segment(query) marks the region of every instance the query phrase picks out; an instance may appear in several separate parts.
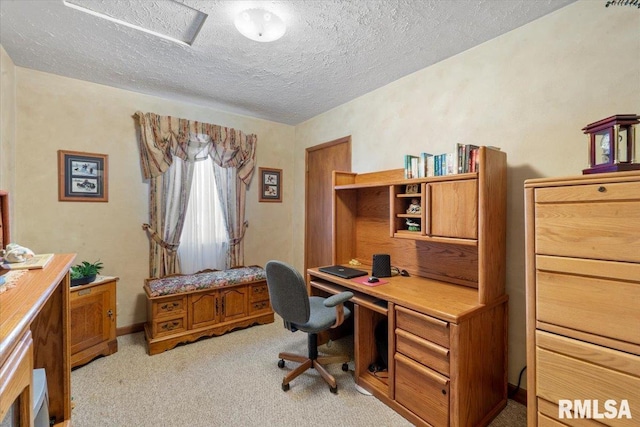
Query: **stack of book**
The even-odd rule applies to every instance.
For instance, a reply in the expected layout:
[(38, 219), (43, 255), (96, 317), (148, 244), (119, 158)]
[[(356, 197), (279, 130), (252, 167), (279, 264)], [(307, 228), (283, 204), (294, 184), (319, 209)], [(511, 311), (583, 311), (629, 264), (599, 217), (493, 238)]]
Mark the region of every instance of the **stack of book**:
[(405, 179), (418, 178), (422, 178), (430, 176), (434, 176), (434, 156), (428, 153), (423, 152), (419, 156), (409, 155), (405, 155), (404, 175)]
[[(433, 176), (442, 176), (463, 173), (471, 173), (478, 172), (478, 158), (479, 146), (468, 144), (463, 144), (457, 143), (455, 152), (433, 155), (426, 153), (421, 153), (420, 156), (410, 155), (405, 155), (404, 172), (405, 179), (430, 177)], [(500, 149), (496, 147), (487, 147), (494, 149)]]

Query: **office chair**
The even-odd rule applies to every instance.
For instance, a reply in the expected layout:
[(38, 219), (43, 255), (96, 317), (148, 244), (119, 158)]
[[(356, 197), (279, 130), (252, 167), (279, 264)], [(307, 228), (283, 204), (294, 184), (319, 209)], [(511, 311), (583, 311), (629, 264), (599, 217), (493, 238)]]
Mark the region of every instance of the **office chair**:
[(352, 313), (343, 303), (353, 297), (353, 292), (344, 292), (325, 298), (314, 296), (309, 297), (305, 281), (298, 271), (285, 263), (271, 260), (266, 264), (265, 268), (272, 309), (283, 318), (285, 327), (293, 332), (300, 330), (308, 334), (308, 356), (284, 352), (279, 353), (280, 360), (277, 365), (282, 369), (285, 365), (285, 360), (302, 363), (283, 378), (282, 387), (283, 391), (288, 391), (290, 382), (309, 368), (313, 367), (329, 385), (331, 393), (337, 393), (337, 384), (335, 378), (329, 374), (323, 365), (334, 363), (343, 363), (342, 370), (347, 372), (349, 357), (345, 355), (331, 356), (319, 356), (317, 347), (318, 333), (339, 326)]

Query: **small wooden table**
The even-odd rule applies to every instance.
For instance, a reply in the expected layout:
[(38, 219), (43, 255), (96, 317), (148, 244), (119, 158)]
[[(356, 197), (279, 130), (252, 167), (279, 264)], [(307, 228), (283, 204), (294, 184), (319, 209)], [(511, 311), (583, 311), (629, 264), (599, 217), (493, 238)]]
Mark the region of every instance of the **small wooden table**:
[(72, 368), (85, 364), (99, 356), (107, 356), (116, 352), (118, 347), (116, 335), (116, 283), (119, 279), (118, 277), (104, 276), (98, 276), (95, 281), (88, 284), (70, 288), (71, 353), (71, 364)]

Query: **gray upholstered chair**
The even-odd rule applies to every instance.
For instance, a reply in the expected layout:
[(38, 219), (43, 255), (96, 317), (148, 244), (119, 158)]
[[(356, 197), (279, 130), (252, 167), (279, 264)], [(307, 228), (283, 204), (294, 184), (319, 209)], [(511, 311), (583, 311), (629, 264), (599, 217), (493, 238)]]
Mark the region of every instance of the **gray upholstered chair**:
[(308, 334), (308, 356), (299, 355), (285, 352), (278, 353), (280, 360), (277, 365), (282, 369), (285, 365), (285, 360), (302, 363), (283, 378), (282, 387), (284, 391), (289, 390), (289, 383), (308, 369), (313, 367), (329, 385), (332, 393), (337, 393), (337, 384), (335, 378), (327, 372), (323, 365), (334, 363), (343, 363), (342, 370), (348, 371), (349, 356), (318, 356), (317, 341), (317, 333), (339, 326), (352, 313), (343, 303), (353, 297), (353, 292), (344, 292), (325, 298), (314, 296), (309, 297), (305, 281), (298, 271), (285, 263), (278, 261), (269, 261), (265, 267), (271, 303), (274, 311), (283, 318), (286, 328), (294, 332), (300, 330)]

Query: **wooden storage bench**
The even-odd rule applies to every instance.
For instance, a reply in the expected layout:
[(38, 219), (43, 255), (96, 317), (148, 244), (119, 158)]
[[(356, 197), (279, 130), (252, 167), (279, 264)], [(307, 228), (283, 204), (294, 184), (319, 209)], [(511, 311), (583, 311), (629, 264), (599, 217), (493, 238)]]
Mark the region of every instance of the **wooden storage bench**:
[(145, 335), (149, 354), (153, 355), (174, 348), (177, 344), (193, 342), (203, 337), (221, 335), (232, 330), (258, 324), (273, 323), (274, 315), (270, 303), (264, 268), (256, 266), (249, 266), (220, 271), (209, 270), (189, 275), (175, 275), (162, 278), (146, 279), (144, 287), (147, 303), (148, 320), (145, 325)]

